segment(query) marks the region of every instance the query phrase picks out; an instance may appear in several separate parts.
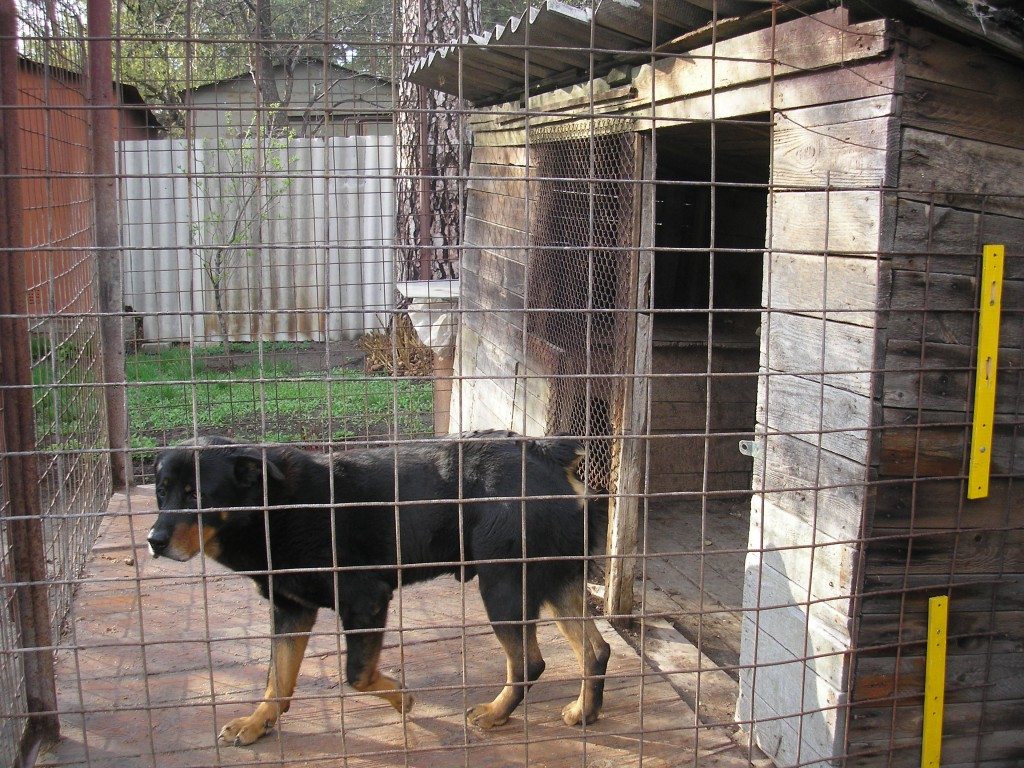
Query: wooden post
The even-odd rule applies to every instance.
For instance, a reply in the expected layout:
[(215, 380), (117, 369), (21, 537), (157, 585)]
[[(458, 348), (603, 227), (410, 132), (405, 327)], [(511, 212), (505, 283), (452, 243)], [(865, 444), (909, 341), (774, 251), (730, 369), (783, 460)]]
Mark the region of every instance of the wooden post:
[[(650, 348), (651, 316), (646, 310), (649, 300), (647, 290), (651, 274), (654, 225), (654, 185), (643, 182), (634, 209), (634, 241), (637, 246), (631, 257), (627, 302), (626, 373), (632, 374), (623, 379), (621, 421), (613, 448), (612, 467), (617, 469), (610, 499), (607, 546), (608, 562), (605, 587), (605, 611), (617, 624), (627, 624), (633, 609), (636, 556), (639, 531), (640, 492), (643, 488), (645, 443), (640, 437), (646, 433), (648, 401), (647, 375), (650, 371)], [(635, 180), (652, 181), (654, 176), (651, 142), (637, 134)]]
[(107, 0), (88, 0), (87, 7), (89, 36), (88, 47), (92, 136), (93, 180), (97, 258), (97, 273), (104, 382), (112, 481), (115, 488), (125, 488), (131, 481), (132, 474), (127, 452), (128, 434), (126, 399), (125, 350), (123, 327), (123, 294), (117, 208), (113, 113), (114, 104), (111, 44), (111, 3)]

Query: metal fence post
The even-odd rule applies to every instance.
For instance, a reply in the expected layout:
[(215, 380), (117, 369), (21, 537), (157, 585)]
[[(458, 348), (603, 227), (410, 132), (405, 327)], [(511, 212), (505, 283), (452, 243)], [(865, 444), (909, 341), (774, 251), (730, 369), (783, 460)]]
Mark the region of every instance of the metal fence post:
[(17, 12), (13, 0), (4, 0), (0, 8), (0, 198), (0, 336), (3, 351), (0, 363), (0, 403), (4, 450), (0, 464), (9, 501), (6, 521), (11, 551), (11, 581), (15, 584), (20, 646), (24, 649), (23, 663), (28, 719), (22, 742), (22, 755), (31, 755), (42, 742), (55, 741), (59, 734), (50, 611), (48, 597), (33, 406), (25, 263), (22, 245), (22, 209), (18, 121), (17, 117), (18, 89)]

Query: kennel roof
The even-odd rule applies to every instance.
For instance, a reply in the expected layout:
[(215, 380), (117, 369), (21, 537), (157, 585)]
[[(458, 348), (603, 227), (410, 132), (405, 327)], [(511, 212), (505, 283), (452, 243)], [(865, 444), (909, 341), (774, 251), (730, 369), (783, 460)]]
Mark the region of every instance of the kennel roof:
[[(493, 105), (552, 90), (606, 75), (615, 67), (643, 63), (653, 57), (683, 52), (692, 48), (819, 10), (829, 4), (823, 0), (798, 0), (774, 9), (762, 0), (599, 0), (595, 10), (576, 8), (558, 0), (547, 0), (481, 35), (469, 35), (440, 48), (414, 62), (404, 75), (408, 81), (459, 96), (478, 106)], [(896, 0), (888, 13), (951, 29), (960, 34), (984, 40), (989, 45), (1018, 59), (1024, 59), (1024, 16), (1007, 0), (986, 4), (985, 16), (979, 15), (978, 4), (959, 0)]]

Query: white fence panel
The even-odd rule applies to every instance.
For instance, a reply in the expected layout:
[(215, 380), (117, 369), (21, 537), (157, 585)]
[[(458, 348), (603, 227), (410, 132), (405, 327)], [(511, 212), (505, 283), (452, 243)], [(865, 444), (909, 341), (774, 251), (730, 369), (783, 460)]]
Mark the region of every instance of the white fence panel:
[(143, 317), (143, 336), (150, 341), (246, 341), (257, 339), (287, 341), (351, 339), (386, 326), (388, 310), (395, 306), (392, 253), (394, 146), (390, 136), (278, 141), (263, 149), (230, 141), (187, 144), (184, 140), (133, 141), (120, 144), (122, 240), (125, 256), (125, 302)]

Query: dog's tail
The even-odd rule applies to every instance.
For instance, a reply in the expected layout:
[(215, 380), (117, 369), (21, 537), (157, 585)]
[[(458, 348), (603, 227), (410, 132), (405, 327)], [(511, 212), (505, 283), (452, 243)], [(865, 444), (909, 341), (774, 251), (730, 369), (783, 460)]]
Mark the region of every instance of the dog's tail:
[(602, 492), (588, 487), (581, 478), (580, 467), (586, 455), (585, 447), (581, 441), (568, 437), (555, 436), (536, 440), (533, 444), (537, 452), (547, 460), (563, 468), (570, 483), (578, 495), (585, 500), (590, 555), (602, 551), (605, 545), (608, 519), (608, 497)]
[(580, 441), (569, 437), (555, 436), (555, 437), (535, 439), (532, 444), (536, 452), (546, 460), (566, 469), (575, 472), (584, 456), (584, 450)]

